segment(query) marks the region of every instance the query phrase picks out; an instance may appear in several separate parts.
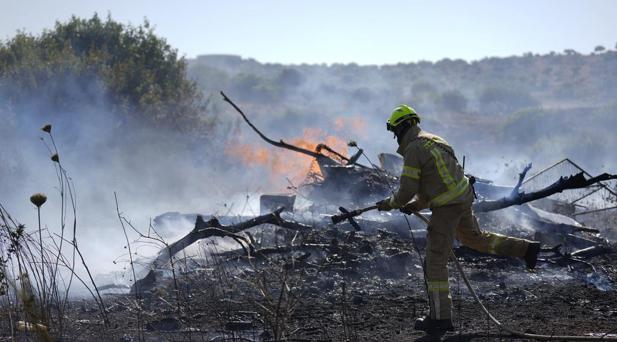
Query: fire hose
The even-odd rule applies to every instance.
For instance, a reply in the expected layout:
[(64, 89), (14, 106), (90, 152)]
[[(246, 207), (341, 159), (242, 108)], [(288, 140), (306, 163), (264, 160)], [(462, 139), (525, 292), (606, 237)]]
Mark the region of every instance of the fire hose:
[[(513, 335), (513, 337), (517, 337), (540, 340), (560, 340), (583, 341), (617, 341), (617, 337), (607, 336), (609, 334), (607, 333), (601, 336), (548, 335), (534, 334), (522, 332), (504, 325), (492, 315), (482, 302), (473, 288), (469, 280), (465, 274), (461, 265), (456, 257), (452, 248), (450, 248), (451, 258), (453, 261), (466, 286), (470, 292), (474, 300), (480, 307), (490, 320), (503, 330)], [(347, 219), (351, 219), (355, 216), (357, 216), (364, 212), (374, 209), (375, 205), (367, 208), (359, 209), (338, 215), (334, 215), (332, 218), (333, 223), (337, 223)], [(417, 217), (428, 225), (429, 223), (429, 219), (419, 212), (413, 212), (413, 215)]]

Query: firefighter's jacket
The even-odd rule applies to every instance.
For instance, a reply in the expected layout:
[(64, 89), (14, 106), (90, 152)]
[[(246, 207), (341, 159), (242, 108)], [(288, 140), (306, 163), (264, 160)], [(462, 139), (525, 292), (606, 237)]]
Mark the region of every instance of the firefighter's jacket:
[(473, 195), (469, 182), (457, 160), (451, 146), (441, 137), (423, 131), (417, 126), (412, 126), (401, 140), (397, 153), (403, 156), (404, 160), (403, 170), (400, 179), (400, 186), (398, 190), (390, 199), (390, 206), (395, 209), (401, 208), (417, 195), (418, 210), (425, 207), (435, 208), (453, 204), (473, 203)]

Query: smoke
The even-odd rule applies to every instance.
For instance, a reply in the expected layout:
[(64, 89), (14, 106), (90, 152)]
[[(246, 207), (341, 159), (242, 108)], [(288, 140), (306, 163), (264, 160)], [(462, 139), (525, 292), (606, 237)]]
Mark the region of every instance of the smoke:
[[(147, 234), (150, 220), (163, 213), (171, 211), (221, 214), (256, 213), (255, 200), (246, 200), (260, 189), (259, 180), (266, 175), (256, 169), (250, 172), (224, 155), (225, 129), (198, 134), (186, 134), (145, 124), (134, 117), (112, 111), (101, 90), (98, 98), (66, 83), (65, 90), (78, 105), (59, 111), (54, 103), (45, 97), (29, 99), (29, 103), (12, 103), (0, 95), (0, 137), (0, 202), (17, 220), (26, 225), (26, 231), (33, 232), (37, 228), (35, 207), (27, 200), (35, 192), (47, 193), (49, 199), (42, 209), (42, 223), (51, 235), (61, 233), (61, 201), (57, 176), (46, 145), (51, 145), (48, 135), (40, 129), (46, 123), (53, 124), (52, 132), (62, 165), (67, 170), (76, 190), (77, 218), (77, 240), (91, 269), (97, 274), (119, 270), (114, 260), (126, 261), (126, 243), (116, 212), (114, 192), (118, 195), (120, 212), (143, 232)], [(180, 225), (174, 228), (168, 227), (166, 237), (172, 238), (188, 231), (191, 227)], [(138, 258), (152, 255), (152, 250), (142, 246), (133, 246)], [(69, 209), (65, 237), (72, 238), (72, 215)], [(129, 239), (133, 243), (137, 235), (129, 230)]]
[[(78, 241), (95, 274), (119, 270), (113, 261), (126, 254), (124, 236), (117, 218), (114, 191), (118, 195), (120, 210), (139, 229), (146, 233), (151, 219), (168, 212), (215, 214), (257, 214), (259, 194), (290, 191), (288, 178), (296, 184), (312, 163), (291, 151), (280, 151), (262, 141), (218, 95), (218, 90), (225, 90), (259, 128), (272, 139), (299, 143), (303, 138), (309, 147), (324, 141), (343, 153), (352, 154), (356, 149), (344, 150), (346, 141), (355, 140), (372, 162), (377, 164), (379, 152), (396, 152), (397, 143), (385, 128), (385, 121), (392, 108), (401, 103), (410, 103), (422, 116), (421, 128), (444, 137), (453, 145), (460, 160), (465, 156), (467, 172), (511, 185), (525, 164), (533, 161), (536, 171), (568, 156), (592, 173), (617, 170), (610, 146), (615, 146), (615, 107), (606, 106), (588, 111), (594, 120), (585, 120), (582, 126), (575, 110), (566, 113), (569, 119), (554, 127), (563, 112), (539, 109), (528, 114), (497, 117), (481, 112), (476, 95), (459, 84), (440, 81), (428, 86), (426, 81), (435, 70), (423, 74), (411, 67), (403, 76), (391, 77), (401, 71), (394, 66), (356, 66), (352, 65), (312, 66), (263, 65), (253, 61), (237, 62), (229, 67), (223, 59), (194, 61), (207, 64), (212, 75), (200, 78), (194, 67), (190, 72), (210, 98), (208, 110), (218, 120), (215, 129), (199, 134), (184, 134), (168, 129), (151, 127), (133, 117), (114, 113), (96, 79), (87, 87), (62, 84), (75, 105), (61, 111), (48, 97), (33, 98), (27, 103), (12, 104), (0, 94), (0, 202), (31, 231), (35, 228), (36, 212), (28, 199), (33, 192), (45, 192), (49, 198), (42, 211), (44, 225), (53, 233), (60, 233), (60, 202), (55, 171), (46, 148), (39, 138), (46, 135), (39, 129), (43, 124), (51, 123), (63, 166), (68, 170), (76, 189)], [(444, 110), (431, 93), (440, 92), (444, 88), (459, 88), (470, 99), (466, 111)], [(193, 227), (188, 221), (159, 227), (171, 241)], [(139, 247), (138, 257), (152, 256), (153, 250)], [(258, 79), (241, 76), (247, 74), (259, 75)], [(138, 237), (129, 232), (131, 242)]]
[[(600, 78), (590, 78), (581, 73), (578, 83), (567, 82), (573, 73), (578, 75), (581, 62), (601, 74), (617, 55), (586, 56), (584, 61), (566, 56), (529, 58), (523, 57), (485, 60), (471, 63), (447, 60), (441, 62), (376, 66), (339, 65), (291, 65), (264, 64), (235, 56), (201, 56), (189, 62), (189, 75), (197, 80), (204, 91), (211, 94), (214, 102), (218, 99), (218, 84), (226, 84), (225, 92), (242, 107), (254, 123), (272, 138), (292, 139), (301, 135), (305, 128), (319, 129), (342, 140), (356, 140), (374, 162), (379, 152), (394, 152), (397, 146), (391, 135), (385, 131), (385, 122), (392, 109), (400, 103), (411, 104), (422, 116), (422, 128), (443, 137), (453, 145), (460, 160), (465, 156), (466, 170), (478, 176), (507, 184), (514, 183), (520, 170), (531, 161), (534, 165), (531, 174), (564, 158), (570, 158), (592, 173), (615, 172), (617, 166), (610, 149), (617, 141), (612, 131), (617, 125), (614, 98), (617, 88)], [(557, 74), (545, 78), (540, 86), (534, 76), (545, 67), (543, 58), (563, 66)], [(243, 136), (252, 137), (256, 146), (266, 146), (241, 121), (238, 126)], [(219, 109), (223, 120), (239, 120), (239, 116), (222, 105)], [(449, 102), (451, 92), (457, 92), (457, 101)], [(568, 93), (563, 90), (563, 82), (568, 83)], [(207, 66), (209, 74), (201, 72)]]

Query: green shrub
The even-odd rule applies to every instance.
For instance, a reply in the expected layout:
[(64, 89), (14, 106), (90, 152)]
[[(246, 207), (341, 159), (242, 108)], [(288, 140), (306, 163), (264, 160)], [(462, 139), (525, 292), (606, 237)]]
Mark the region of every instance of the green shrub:
[(0, 45), (0, 92), (13, 106), (31, 102), (36, 98), (46, 110), (62, 111), (74, 109), (84, 104), (94, 104), (103, 101), (116, 111), (138, 116), (148, 122), (161, 125), (190, 126), (198, 119), (203, 109), (201, 96), (195, 84), (186, 77), (186, 60), (178, 57), (177, 52), (163, 39), (156, 36), (147, 21), (136, 27), (119, 23), (109, 18), (102, 20), (95, 14), (91, 19), (82, 19), (75, 17), (64, 23), (57, 22), (53, 30), (48, 30), (37, 36), (22, 32)]

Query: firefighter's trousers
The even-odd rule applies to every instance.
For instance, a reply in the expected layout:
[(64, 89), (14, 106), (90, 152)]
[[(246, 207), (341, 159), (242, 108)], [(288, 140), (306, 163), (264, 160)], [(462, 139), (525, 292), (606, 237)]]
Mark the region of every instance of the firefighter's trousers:
[(453, 241), (454, 236), (464, 245), (480, 252), (504, 256), (523, 257), (526, 252), (528, 245), (531, 241), (502, 235), (489, 232), (481, 231), (476, 218), (472, 211), (470, 204), (457, 204), (432, 209), (432, 214), (428, 226), (426, 254), (426, 279), (428, 287), (431, 319), (451, 319), (451, 311), (452, 303), (449, 288), (447, 264)]

